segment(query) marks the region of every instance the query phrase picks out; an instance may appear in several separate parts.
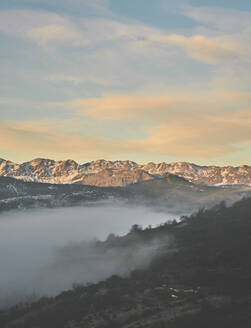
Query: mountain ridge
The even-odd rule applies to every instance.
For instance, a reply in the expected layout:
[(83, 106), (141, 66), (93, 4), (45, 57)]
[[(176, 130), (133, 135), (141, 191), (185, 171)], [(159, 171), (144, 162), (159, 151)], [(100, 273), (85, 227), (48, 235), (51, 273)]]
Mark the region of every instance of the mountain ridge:
[(4, 159), (0, 159), (0, 176), (10, 177), (26, 181), (47, 183), (60, 184), (64, 184), (79, 183), (89, 185), (106, 187), (115, 186), (125, 186), (129, 184), (136, 183), (157, 178), (164, 177), (169, 174), (174, 174), (196, 184), (203, 184), (215, 186), (226, 185), (234, 185), (238, 184), (251, 185), (251, 166), (243, 165), (235, 167), (231, 166), (202, 166), (192, 163), (187, 162), (159, 163), (150, 162), (146, 164), (139, 164), (133, 161), (127, 160), (121, 160), (111, 161), (102, 159), (81, 164), (71, 159), (58, 161), (44, 158), (35, 158), (30, 161), (19, 164)]

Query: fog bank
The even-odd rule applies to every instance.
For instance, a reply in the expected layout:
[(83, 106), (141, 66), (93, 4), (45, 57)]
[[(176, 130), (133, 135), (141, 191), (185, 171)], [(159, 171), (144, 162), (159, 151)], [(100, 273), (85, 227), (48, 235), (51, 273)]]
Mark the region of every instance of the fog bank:
[(153, 255), (156, 244), (144, 246), (139, 244), (137, 249), (115, 250), (103, 253), (96, 249), (91, 242), (94, 239), (104, 240), (111, 233), (122, 235), (127, 233), (132, 225), (136, 223), (143, 226), (154, 225), (176, 218), (172, 215), (152, 211), (143, 207), (134, 207), (103, 205), (104, 206), (49, 209), (6, 213), (0, 216), (0, 307), (12, 305), (20, 301), (25, 301), (33, 295), (35, 297), (45, 295), (54, 295), (71, 287), (73, 283), (95, 282), (108, 277), (113, 274), (125, 274), (133, 269), (147, 265)]

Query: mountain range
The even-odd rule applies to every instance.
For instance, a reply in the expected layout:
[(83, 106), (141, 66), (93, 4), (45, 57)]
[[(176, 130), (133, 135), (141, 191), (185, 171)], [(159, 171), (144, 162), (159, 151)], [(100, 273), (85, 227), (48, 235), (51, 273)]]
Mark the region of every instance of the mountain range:
[(18, 164), (8, 160), (0, 159), (0, 176), (19, 179), (24, 181), (37, 182), (56, 184), (70, 184), (77, 183), (101, 187), (108, 187), (125, 186), (131, 184), (163, 177), (165, 177), (170, 174), (176, 175), (196, 184), (203, 184), (211, 186), (230, 185), (251, 185), (251, 166), (245, 165), (236, 167), (230, 166), (221, 167), (219, 166), (201, 166), (194, 164), (185, 162), (165, 163), (165, 162), (157, 164), (152, 162), (145, 164), (139, 164), (130, 160), (120, 161), (116, 161), (98, 160), (80, 164), (72, 160), (56, 161), (49, 159), (38, 158), (21, 164)]

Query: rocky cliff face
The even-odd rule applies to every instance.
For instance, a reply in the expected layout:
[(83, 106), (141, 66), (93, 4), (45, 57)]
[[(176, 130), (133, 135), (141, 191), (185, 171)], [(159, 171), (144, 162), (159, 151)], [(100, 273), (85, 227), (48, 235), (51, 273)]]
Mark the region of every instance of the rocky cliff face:
[(11, 177), (28, 181), (61, 184), (81, 183), (89, 185), (100, 186), (124, 186), (130, 184), (165, 176), (168, 174), (173, 174), (184, 178), (191, 182), (198, 184), (216, 185), (239, 184), (251, 185), (251, 167), (246, 165), (237, 167), (200, 166), (193, 164), (184, 162), (170, 163), (162, 163), (156, 164), (151, 162), (145, 165), (141, 165), (129, 160), (125, 161), (113, 161), (99, 160), (86, 163), (81, 165), (72, 160), (58, 161), (38, 158), (22, 164), (18, 164), (7, 160), (0, 159), (0, 176), (4, 176)]
[(84, 176), (82, 182), (83, 184), (90, 185), (107, 187), (110, 186), (125, 186), (129, 184), (136, 183), (142, 181), (154, 179), (154, 176), (151, 175), (143, 170), (139, 168), (123, 169), (115, 169), (107, 168), (96, 173)]

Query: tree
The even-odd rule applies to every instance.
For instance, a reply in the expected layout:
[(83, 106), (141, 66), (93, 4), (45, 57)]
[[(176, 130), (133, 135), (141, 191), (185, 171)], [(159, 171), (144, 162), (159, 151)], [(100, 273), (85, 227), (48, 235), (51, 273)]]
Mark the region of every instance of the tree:
[(115, 234), (114, 233), (110, 233), (107, 237), (106, 241), (108, 242), (112, 242), (117, 238)]
[(137, 233), (142, 231), (142, 226), (138, 225), (139, 224), (136, 224), (132, 225), (132, 226), (130, 230), (130, 233)]

